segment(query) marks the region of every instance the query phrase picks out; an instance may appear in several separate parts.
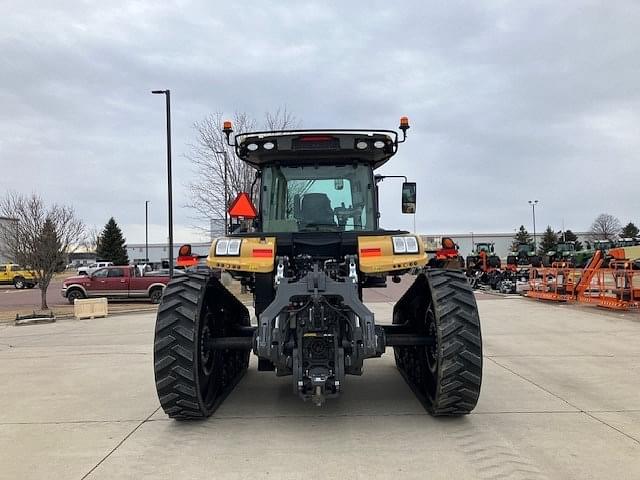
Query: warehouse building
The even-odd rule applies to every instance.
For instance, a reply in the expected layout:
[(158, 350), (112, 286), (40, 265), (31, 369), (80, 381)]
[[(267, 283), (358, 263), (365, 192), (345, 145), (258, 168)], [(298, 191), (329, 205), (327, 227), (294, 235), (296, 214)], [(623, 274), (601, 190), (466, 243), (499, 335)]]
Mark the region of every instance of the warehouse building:
[[(472, 252), (474, 244), (484, 242), (495, 243), (495, 253), (502, 258), (506, 258), (511, 249), (516, 231), (509, 233), (481, 233), (455, 234), (425, 235), (421, 235), (426, 244), (430, 246), (440, 245), (442, 237), (451, 237), (459, 247), (460, 253), (464, 258)], [(584, 243), (585, 240), (589, 240), (590, 233), (586, 232), (574, 232), (580, 241)], [(542, 239), (542, 233), (536, 233), (536, 241), (538, 245)]]
[[(153, 264), (160, 264), (169, 260), (169, 249), (167, 243), (150, 243), (148, 246), (148, 263)], [(144, 264), (146, 256), (146, 246), (143, 242), (142, 244), (137, 243), (126, 245), (129, 261), (134, 264)], [(196, 255), (207, 255), (212, 242), (198, 242), (196, 243), (191, 243), (192, 249), (192, 253)], [(178, 253), (181, 243), (175, 243), (173, 250), (173, 259), (177, 258)]]

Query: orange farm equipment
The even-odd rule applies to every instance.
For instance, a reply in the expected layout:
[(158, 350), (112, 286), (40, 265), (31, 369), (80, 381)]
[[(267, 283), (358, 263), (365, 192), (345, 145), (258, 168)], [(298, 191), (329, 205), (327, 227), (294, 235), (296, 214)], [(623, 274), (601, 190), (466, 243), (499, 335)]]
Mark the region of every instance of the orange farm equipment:
[[(640, 309), (640, 272), (638, 261), (633, 259), (640, 258), (640, 247), (622, 247), (609, 250), (607, 258), (602, 250), (597, 250), (584, 269), (571, 268), (567, 262), (554, 262), (551, 267), (539, 268), (530, 269), (530, 288), (527, 297), (562, 302), (580, 302), (618, 310)], [(606, 259), (609, 268), (603, 268)]]
[(444, 237), (442, 240), (442, 248), (434, 251), (428, 251), (428, 253), (434, 255), (430, 259), (427, 265), (432, 268), (460, 269), (464, 267), (464, 260), (460, 255), (458, 246), (450, 237)]

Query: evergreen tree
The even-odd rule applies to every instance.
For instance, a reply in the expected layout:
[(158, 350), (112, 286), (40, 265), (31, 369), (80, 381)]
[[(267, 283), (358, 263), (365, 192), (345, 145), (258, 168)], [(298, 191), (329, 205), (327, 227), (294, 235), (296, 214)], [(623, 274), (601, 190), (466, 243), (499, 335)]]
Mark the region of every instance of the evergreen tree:
[(46, 273), (45, 275), (41, 275), (39, 287), (41, 291), (41, 305), (43, 309), (48, 309), (46, 297), (47, 289), (54, 274), (64, 270), (65, 260), (66, 256), (59, 238), (54, 221), (48, 216), (44, 222), (41, 230), (35, 239), (35, 254), (32, 259), (33, 264), (30, 266), (34, 269)]
[(582, 243), (579, 239), (578, 241), (578, 236), (570, 230), (565, 230), (564, 232), (564, 236), (562, 235), (562, 231), (561, 229), (558, 233), (558, 241), (563, 240), (567, 242), (573, 242), (576, 248), (576, 250), (582, 250)]
[(533, 241), (532, 237), (528, 232), (523, 225), (521, 225), (518, 232), (515, 234), (513, 243), (512, 244), (512, 250), (517, 252), (519, 244), (528, 244), (532, 245)]
[(624, 226), (621, 232), (621, 236), (624, 238), (631, 238), (636, 237), (639, 235), (640, 231), (637, 226), (636, 227), (634, 223), (630, 222), (625, 226)]
[(539, 253), (543, 255), (550, 251), (555, 250), (558, 242), (558, 236), (550, 226), (548, 226), (543, 235), (541, 240), (539, 244)]
[(110, 261), (117, 265), (128, 265), (129, 261), (126, 249), (125, 239), (120, 228), (112, 216), (105, 226), (98, 240), (96, 251), (98, 258), (105, 261)]

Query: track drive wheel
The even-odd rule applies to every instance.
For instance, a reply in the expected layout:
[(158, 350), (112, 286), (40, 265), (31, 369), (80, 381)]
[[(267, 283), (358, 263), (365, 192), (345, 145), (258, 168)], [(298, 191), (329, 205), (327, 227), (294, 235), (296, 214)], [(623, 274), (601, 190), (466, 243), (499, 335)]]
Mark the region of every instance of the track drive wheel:
[(235, 328), (250, 325), (249, 314), (245, 306), (212, 276), (192, 273), (179, 276), (168, 283), (158, 309), (155, 332), (154, 351), (154, 364), (156, 387), (161, 406), (169, 417), (177, 419), (196, 419), (210, 416), (240, 380), (247, 369), (250, 351), (246, 350), (228, 350), (212, 349), (211, 339), (232, 335)]
[(457, 271), (432, 269), (418, 276), (414, 283), (394, 307), (393, 323), (405, 325), (410, 333), (433, 336), (436, 342), (429, 346), (406, 346), (394, 347), (396, 365), (407, 382), (429, 413), (435, 416), (456, 416), (470, 413), (476, 405), (480, 394), (482, 371), (482, 346), (480, 324), (475, 297), (463, 273)]

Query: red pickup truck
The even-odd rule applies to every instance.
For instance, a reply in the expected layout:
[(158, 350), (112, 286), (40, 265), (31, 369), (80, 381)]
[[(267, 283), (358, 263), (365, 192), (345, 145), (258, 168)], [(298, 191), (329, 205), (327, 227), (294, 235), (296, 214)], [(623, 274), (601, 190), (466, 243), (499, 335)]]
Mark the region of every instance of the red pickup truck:
[(73, 304), (75, 299), (80, 299), (92, 297), (127, 298), (149, 298), (152, 303), (159, 303), (162, 297), (163, 291), (169, 280), (169, 276), (143, 276), (138, 268), (133, 266), (111, 266), (94, 271), (91, 275), (72, 276), (63, 281), (61, 295), (68, 299), (69, 303)]

